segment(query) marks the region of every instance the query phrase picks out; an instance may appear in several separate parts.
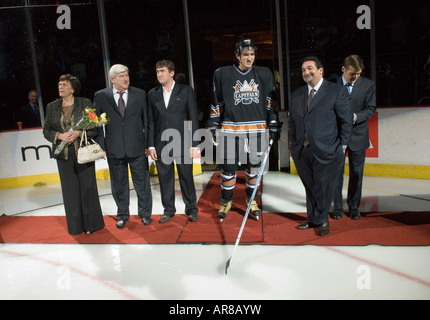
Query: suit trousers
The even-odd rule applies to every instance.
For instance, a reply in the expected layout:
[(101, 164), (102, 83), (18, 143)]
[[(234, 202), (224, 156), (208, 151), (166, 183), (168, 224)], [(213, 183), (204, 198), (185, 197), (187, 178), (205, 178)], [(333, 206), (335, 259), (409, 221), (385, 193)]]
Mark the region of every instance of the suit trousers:
[(328, 212), (330, 208), (334, 193), (334, 182), (339, 170), (338, 168), (343, 158), (343, 154), (341, 151), (334, 160), (326, 164), (320, 163), (315, 157), (310, 147), (303, 147), (303, 148), (298, 159), (294, 159), (297, 170), (301, 180), (305, 188), (306, 195), (307, 221), (312, 224), (319, 225), (328, 222)]
[(112, 194), (117, 206), (117, 216), (118, 220), (128, 220), (130, 215), (129, 207), (130, 203), (129, 168), (131, 173), (132, 181), (137, 195), (138, 205), (138, 216), (141, 218), (150, 217), (152, 212), (152, 197), (147, 156), (138, 156), (140, 157), (129, 158), (127, 157), (119, 159), (113, 158), (108, 158), (110, 174)]
[[(175, 202), (175, 165), (173, 162), (169, 163), (164, 163), (161, 158), (156, 161), (156, 165), (160, 184), (161, 199), (164, 210), (164, 214), (172, 217), (176, 213)], [(177, 169), (182, 197), (185, 205), (185, 213), (188, 215), (199, 212), (196, 205), (197, 200), (193, 174), (193, 164), (184, 164), (183, 161), (177, 161), (176, 165)]]
[(78, 164), (73, 144), (68, 147), (68, 160), (62, 159), (57, 159), (57, 161), (66, 216), (68, 231), (70, 234), (77, 235), (87, 231), (92, 232), (101, 229), (105, 226), (101, 209), (95, 173), (95, 163), (91, 162), (86, 164)]
[[(350, 209), (358, 209), (361, 201), (362, 191), (362, 185), (364, 168), (366, 152), (366, 149), (363, 150), (353, 151), (348, 148), (347, 150), (349, 166), (349, 178), (347, 196), (347, 204)], [(336, 181), (334, 199), (334, 209), (342, 210), (342, 192), (344, 175), (345, 157), (344, 155), (342, 163), (340, 166), (338, 176)]]

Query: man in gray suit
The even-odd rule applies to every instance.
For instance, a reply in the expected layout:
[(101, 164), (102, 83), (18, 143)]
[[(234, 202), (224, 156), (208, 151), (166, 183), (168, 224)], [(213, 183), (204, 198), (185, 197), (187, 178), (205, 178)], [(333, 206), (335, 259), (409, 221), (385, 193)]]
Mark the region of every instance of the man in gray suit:
[(147, 96), (144, 90), (130, 86), (128, 69), (125, 65), (116, 64), (110, 68), (110, 80), (114, 86), (95, 92), (94, 104), (98, 115), (105, 112), (110, 121), (105, 128), (105, 135), (101, 134), (97, 137), (97, 141), (106, 152), (109, 166), (112, 193), (117, 206), (117, 228), (123, 228), (130, 216), (129, 205), (129, 181), (128, 168), (130, 167), (131, 176), (138, 200), (138, 214), (145, 226), (151, 223), (152, 201), (146, 145), (147, 121)]
[(333, 182), (337, 175), (339, 166), (343, 158), (343, 150), (348, 145), (352, 129), (352, 111), (349, 96), (346, 88), (323, 79), (323, 67), (318, 57), (307, 57), (302, 60), (302, 75), (306, 85), (294, 91), (291, 99), (289, 121), (289, 136), (291, 153), (299, 175), (305, 188), (306, 193), (307, 221), (296, 227), (301, 230), (312, 228), (317, 228), (317, 235), (323, 236), (329, 233), (328, 211), (332, 202), (334, 189)]
[[(371, 118), (376, 110), (375, 87), (374, 82), (361, 76), (364, 65), (362, 59), (357, 55), (351, 55), (345, 58), (342, 68), (343, 75), (338, 79), (337, 83), (347, 87), (350, 94), (352, 110), (353, 110), (353, 129), (350, 141), (346, 150), (348, 155), (349, 167), (349, 177), (347, 197), (347, 204), (349, 208), (349, 214), (351, 219), (360, 219), (360, 214), (358, 209), (361, 202), (363, 173), (364, 169), (366, 150), (370, 146), (369, 139), (369, 133), (367, 120)], [(342, 207), (342, 193), (344, 169), (345, 161), (343, 161), (336, 182), (334, 201), (334, 206), (333, 219), (341, 219), (343, 210)]]

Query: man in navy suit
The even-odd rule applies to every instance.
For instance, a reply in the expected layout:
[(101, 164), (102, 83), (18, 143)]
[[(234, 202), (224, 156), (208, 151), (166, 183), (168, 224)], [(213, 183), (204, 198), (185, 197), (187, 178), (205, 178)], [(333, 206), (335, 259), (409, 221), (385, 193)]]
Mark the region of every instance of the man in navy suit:
[(97, 141), (106, 152), (109, 166), (112, 194), (118, 208), (117, 213), (117, 228), (123, 228), (130, 217), (129, 204), (129, 166), (138, 201), (138, 214), (145, 226), (151, 223), (152, 201), (148, 163), (146, 154), (147, 112), (147, 96), (144, 90), (130, 86), (129, 69), (123, 65), (117, 64), (112, 66), (109, 73), (113, 87), (106, 88), (95, 93), (94, 104), (98, 115), (105, 113), (110, 121), (105, 127), (105, 135), (99, 134)]
[[(367, 120), (371, 118), (376, 110), (375, 87), (374, 82), (361, 76), (364, 65), (362, 59), (357, 55), (351, 55), (346, 57), (343, 63), (342, 70), (343, 74), (337, 81), (337, 83), (347, 87), (350, 94), (352, 110), (353, 110), (353, 128), (351, 138), (346, 151), (348, 155), (349, 167), (349, 177), (347, 197), (347, 202), (350, 218), (355, 219), (360, 219), (359, 207), (361, 199), (363, 174), (366, 154), (366, 149), (370, 147), (369, 138), (369, 133)], [(334, 206), (333, 219), (340, 219), (342, 216), (342, 193), (344, 169), (344, 160), (339, 169), (340, 169), (336, 183), (334, 199)]]
[(302, 77), (307, 84), (293, 92), (290, 105), (289, 130), (290, 149), (296, 167), (306, 192), (307, 219), (306, 223), (300, 224), (297, 228), (302, 230), (310, 228), (317, 228), (317, 235), (322, 236), (329, 233), (328, 211), (333, 198), (334, 186), (333, 182), (337, 175), (343, 156), (343, 152), (348, 144), (352, 129), (352, 111), (349, 96), (346, 88), (323, 79), (323, 67), (318, 57), (305, 57), (302, 62)]
[(22, 128), (28, 128), (41, 127), (40, 111), (39, 110), (37, 96), (37, 91), (33, 89), (28, 92), (29, 103), (28, 103), (20, 108), (16, 118), (18, 119), (16, 120), (22, 122)]
[(149, 127), (148, 138), (149, 154), (156, 164), (160, 186), (162, 204), (165, 209), (159, 223), (167, 223), (176, 212), (175, 203), (175, 162), (177, 169), (182, 196), (185, 206), (185, 213), (189, 216), (189, 220), (193, 222), (198, 220), (197, 214), (198, 210), (196, 204), (196, 194), (193, 176), (193, 164), (192, 159), (197, 151), (196, 147), (200, 141), (193, 141), (193, 136), (198, 127), (198, 110), (194, 90), (188, 85), (174, 82), (175, 67), (173, 62), (169, 60), (162, 60), (156, 63), (156, 73), (160, 85), (148, 92), (149, 116)]

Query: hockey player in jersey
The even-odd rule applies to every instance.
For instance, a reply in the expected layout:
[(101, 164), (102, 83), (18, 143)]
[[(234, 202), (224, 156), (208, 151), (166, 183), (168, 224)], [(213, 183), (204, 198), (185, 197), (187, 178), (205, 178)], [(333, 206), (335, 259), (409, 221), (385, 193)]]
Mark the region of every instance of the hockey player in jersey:
[[(238, 61), (234, 65), (222, 67), (216, 70), (213, 76), (213, 82), (214, 88), (209, 118), (207, 122), (207, 128), (211, 131), (217, 146), (217, 163), (221, 165), (221, 201), (218, 215), (220, 219), (225, 219), (232, 205), (233, 192), (236, 182), (236, 172), (240, 164), (246, 164), (246, 200), (248, 204), (257, 181), (258, 171), (260, 166), (259, 157), (267, 148), (269, 138), (278, 140), (281, 124), (278, 120), (278, 115), (272, 99), (275, 93), (275, 86), (272, 72), (267, 67), (254, 66), (257, 48), (254, 42), (250, 39), (242, 39), (235, 46), (235, 55)], [(251, 215), (258, 219), (261, 211), (254, 198), (250, 210)]]

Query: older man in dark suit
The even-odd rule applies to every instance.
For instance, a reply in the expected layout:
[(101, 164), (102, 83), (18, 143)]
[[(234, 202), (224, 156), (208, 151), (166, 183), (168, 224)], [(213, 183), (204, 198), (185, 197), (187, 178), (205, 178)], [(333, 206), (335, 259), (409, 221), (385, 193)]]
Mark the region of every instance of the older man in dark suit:
[(329, 234), (328, 211), (332, 202), (334, 187), (333, 183), (338, 172), (338, 168), (343, 158), (343, 150), (348, 145), (352, 129), (352, 113), (349, 96), (346, 88), (323, 79), (323, 67), (318, 57), (305, 57), (302, 62), (302, 77), (307, 84), (293, 92), (290, 105), (289, 128), (289, 136), (291, 153), (298, 172), (306, 191), (307, 222), (296, 227), (301, 230), (316, 227), (318, 236)]
[(106, 149), (110, 173), (112, 193), (118, 208), (117, 213), (117, 228), (123, 228), (130, 217), (129, 205), (129, 179), (128, 168), (130, 167), (131, 176), (138, 200), (138, 214), (145, 226), (151, 223), (152, 203), (152, 197), (149, 177), (148, 160), (146, 154), (147, 112), (147, 96), (144, 90), (130, 86), (128, 69), (125, 65), (116, 64), (110, 68), (110, 80), (114, 86), (95, 92), (94, 105), (98, 114), (105, 113), (111, 122), (105, 127), (105, 135), (100, 134), (97, 139), (102, 148)]
[(149, 124), (148, 143), (150, 156), (155, 160), (160, 184), (161, 198), (164, 211), (159, 223), (167, 223), (176, 212), (175, 203), (175, 177), (174, 164), (176, 164), (182, 196), (185, 206), (185, 212), (189, 217), (190, 222), (197, 221), (196, 192), (193, 177), (193, 164), (192, 159), (196, 151), (195, 147), (200, 141), (193, 141), (194, 132), (198, 129), (198, 110), (194, 90), (188, 85), (174, 82), (175, 67), (173, 62), (169, 60), (162, 60), (156, 63), (156, 73), (160, 85), (148, 92), (149, 116)]
[(39, 110), (37, 96), (37, 91), (33, 89), (29, 91), (28, 96), (29, 102), (25, 105), (20, 108), (18, 113), (16, 116), (17, 121), (22, 122), (22, 128), (28, 128), (41, 127), (40, 111)]
[[(353, 114), (353, 128), (351, 138), (346, 151), (348, 155), (349, 167), (349, 177), (347, 197), (347, 204), (349, 208), (349, 216), (353, 219), (360, 219), (359, 207), (361, 199), (363, 174), (366, 154), (366, 149), (370, 147), (369, 138), (369, 133), (367, 120), (371, 118), (376, 110), (375, 87), (374, 82), (361, 76), (364, 65), (362, 59), (357, 55), (351, 55), (345, 58), (342, 68), (343, 75), (338, 79), (337, 83), (341, 85), (346, 86), (350, 95)], [(342, 205), (342, 195), (344, 168), (344, 160), (339, 169), (340, 169), (336, 183), (334, 199), (334, 206), (333, 219), (341, 219), (343, 210)]]

